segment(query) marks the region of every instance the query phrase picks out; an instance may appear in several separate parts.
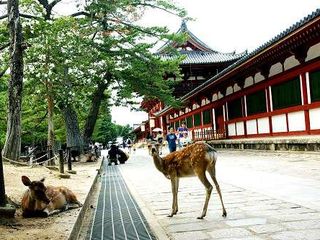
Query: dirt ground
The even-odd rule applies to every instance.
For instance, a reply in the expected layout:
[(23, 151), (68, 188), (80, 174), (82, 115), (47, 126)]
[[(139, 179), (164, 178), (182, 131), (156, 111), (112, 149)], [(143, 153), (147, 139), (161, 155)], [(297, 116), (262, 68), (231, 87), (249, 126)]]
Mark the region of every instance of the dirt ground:
[[(72, 190), (76, 195), (79, 201), (83, 204), (99, 168), (101, 164), (101, 158), (96, 162), (83, 162), (83, 159), (79, 162), (73, 163), (72, 170), (74, 170), (78, 173), (71, 175), (70, 179), (65, 179), (58, 177), (58, 171), (54, 170), (50, 170), (45, 167), (39, 166), (35, 167), (23, 166), (16, 166), (6, 162), (3, 163), (5, 182), (5, 188), (7, 196), (16, 203), (20, 204), (22, 196), (27, 189), (21, 181), (21, 176), (24, 175), (28, 176), (32, 180), (39, 180), (45, 176), (45, 184), (55, 186), (65, 186)], [(21, 208), (18, 208), (14, 219), (8, 220), (0, 218), (0, 240), (33, 239), (67, 239), (71, 231), (78, 214), (81, 208), (72, 209), (61, 213), (55, 214), (46, 218), (23, 218), (22, 215)], [(65, 164), (65, 170), (68, 168)]]

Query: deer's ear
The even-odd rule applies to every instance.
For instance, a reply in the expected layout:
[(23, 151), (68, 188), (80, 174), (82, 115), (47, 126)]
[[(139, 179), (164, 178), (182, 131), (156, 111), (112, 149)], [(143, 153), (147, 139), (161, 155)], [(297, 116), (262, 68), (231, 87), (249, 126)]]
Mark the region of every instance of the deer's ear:
[(45, 181), (45, 177), (44, 177), (39, 181), (44, 182)]
[(22, 176), (21, 179), (24, 185), (26, 186), (30, 186), (31, 184), (31, 180), (26, 176)]

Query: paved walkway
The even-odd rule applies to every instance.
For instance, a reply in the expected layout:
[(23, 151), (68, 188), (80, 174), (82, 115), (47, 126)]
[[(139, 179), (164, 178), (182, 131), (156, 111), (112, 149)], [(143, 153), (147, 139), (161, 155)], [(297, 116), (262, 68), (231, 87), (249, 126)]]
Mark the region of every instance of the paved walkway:
[(205, 198), (205, 189), (197, 178), (185, 178), (180, 180), (179, 197), (179, 213), (171, 219), (167, 217), (171, 207), (171, 189), (170, 182), (154, 167), (152, 159), (145, 150), (140, 150), (133, 154), (125, 165), (118, 166), (129, 188), (156, 235), (158, 239), (244, 239), (248, 240), (253, 239), (305, 240), (320, 240), (320, 153), (288, 153), (252, 151), (218, 151), (217, 178), (220, 185), (228, 214), (227, 218), (221, 217), (222, 212), (220, 203), (217, 194), (213, 191), (206, 218), (202, 220), (195, 219), (200, 214)]

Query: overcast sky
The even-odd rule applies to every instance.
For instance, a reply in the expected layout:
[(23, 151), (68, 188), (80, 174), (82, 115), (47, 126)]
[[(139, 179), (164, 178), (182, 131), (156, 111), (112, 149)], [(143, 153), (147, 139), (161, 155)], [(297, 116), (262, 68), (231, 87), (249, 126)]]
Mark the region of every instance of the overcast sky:
[[(215, 50), (221, 52), (233, 52), (231, 51), (241, 52), (245, 50), (252, 51), (271, 39), (275, 36), (320, 7), (320, 0), (222, 0), (176, 0), (175, 2), (186, 9), (190, 17), (195, 19), (187, 23), (188, 28), (192, 32), (201, 40)], [(172, 31), (177, 31), (181, 24), (181, 19), (156, 11), (151, 11), (146, 13), (142, 23), (148, 25), (166, 25)], [(127, 124), (140, 123), (148, 118), (145, 113), (130, 112), (129, 108), (113, 108), (112, 111), (113, 120), (118, 124)]]

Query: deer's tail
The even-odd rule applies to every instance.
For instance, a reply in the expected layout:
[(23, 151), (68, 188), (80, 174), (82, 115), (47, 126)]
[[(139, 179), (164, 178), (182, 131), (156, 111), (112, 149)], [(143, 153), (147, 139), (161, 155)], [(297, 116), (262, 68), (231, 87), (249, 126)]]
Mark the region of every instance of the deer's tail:
[(207, 151), (208, 154), (210, 158), (212, 164), (215, 164), (217, 160), (218, 155), (216, 150), (210, 145), (206, 143)]

